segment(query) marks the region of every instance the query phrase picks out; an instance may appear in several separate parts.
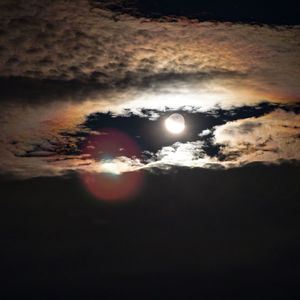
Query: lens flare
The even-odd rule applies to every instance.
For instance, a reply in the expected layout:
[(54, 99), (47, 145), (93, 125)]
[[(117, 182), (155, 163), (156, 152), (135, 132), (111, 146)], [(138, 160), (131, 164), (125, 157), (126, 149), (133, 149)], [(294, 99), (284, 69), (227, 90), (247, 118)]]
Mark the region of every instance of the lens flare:
[(83, 146), (82, 149), (83, 154), (88, 154), (90, 158), (99, 163), (99, 167), (96, 171), (90, 172), (86, 171), (82, 172), (81, 177), (84, 184), (88, 191), (96, 197), (105, 201), (120, 202), (133, 197), (140, 190), (143, 180), (143, 171), (124, 172), (113, 159), (120, 157), (126, 157), (135, 159), (140, 157), (141, 153), (137, 144), (130, 136), (125, 133), (115, 129), (101, 129), (97, 135), (94, 134), (88, 137)]
[(120, 175), (120, 171), (115, 163), (111, 162), (103, 162), (105, 163), (101, 163), (99, 167), (99, 171), (103, 171), (101, 172), (111, 174), (117, 175)]

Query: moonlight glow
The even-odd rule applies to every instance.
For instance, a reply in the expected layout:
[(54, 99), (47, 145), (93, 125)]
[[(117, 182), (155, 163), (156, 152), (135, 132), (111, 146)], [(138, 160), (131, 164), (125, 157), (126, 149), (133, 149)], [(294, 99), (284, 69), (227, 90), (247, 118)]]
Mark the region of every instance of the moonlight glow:
[(99, 170), (100, 172), (105, 173), (109, 173), (115, 175), (119, 175), (120, 173), (116, 164), (112, 162), (106, 162), (102, 164), (101, 163)]
[(174, 134), (178, 134), (182, 132), (183, 131), (185, 127), (185, 123), (184, 118), (183, 116), (177, 113), (170, 115), (165, 121), (165, 125), (168, 131)]

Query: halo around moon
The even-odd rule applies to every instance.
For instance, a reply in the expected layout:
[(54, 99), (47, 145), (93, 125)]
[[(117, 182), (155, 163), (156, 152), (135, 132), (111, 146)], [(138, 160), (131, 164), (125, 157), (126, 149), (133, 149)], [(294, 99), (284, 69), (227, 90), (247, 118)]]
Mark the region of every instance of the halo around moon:
[(165, 126), (168, 131), (174, 134), (178, 134), (182, 132), (184, 130), (185, 126), (185, 122), (184, 118), (181, 114), (175, 113), (171, 115), (165, 120)]

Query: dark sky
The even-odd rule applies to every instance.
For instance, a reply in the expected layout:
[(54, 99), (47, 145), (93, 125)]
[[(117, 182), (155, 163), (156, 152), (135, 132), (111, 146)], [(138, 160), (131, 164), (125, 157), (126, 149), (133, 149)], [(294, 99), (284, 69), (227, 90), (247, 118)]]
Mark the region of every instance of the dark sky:
[(285, 2), (267, 1), (252, 0), (252, 1), (247, 0), (242, 2), (237, 0), (228, 0), (224, 1), (218, 0), (205, 1), (185, 0), (127, 0), (111, 1), (91, 0), (90, 3), (95, 6), (104, 5), (106, 8), (123, 13), (125, 12), (139, 17), (143, 16), (153, 18), (159, 18), (168, 16), (175, 17), (179, 17), (183, 16), (189, 18), (199, 19), (200, 21), (239, 22), (245, 22), (276, 25), (287, 24), (292, 25), (299, 24), (299, 15), (297, 12), (299, 8), (298, 4), (294, 1), (289, 0)]
[[(35, 1), (3, 0), (0, 4), (0, 198), (0, 289), (4, 299), (170, 299), (297, 299), (299, 294), (300, 168), (300, 89), (300, 26), (297, 5), (289, 1), (278, 3), (267, 1), (157, 1), (121, 0)], [(166, 119), (175, 112), (184, 117), (185, 127), (180, 134), (172, 134), (165, 126)]]
[(258, 295), (275, 299), (288, 298), (298, 290), (299, 248), (298, 234), (299, 230), (299, 168), (288, 164), (278, 166), (253, 165), (228, 171), (194, 170), (176, 169), (167, 174), (147, 174), (147, 179), (141, 193), (129, 202), (121, 205), (105, 204), (90, 196), (83, 188), (76, 175), (70, 174), (64, 178), (1, 182), (2, 199), (1, 208), (1, 235), (5, 242), (1, 248), (2, 268), (2, 280), (9, 295), (21, 296), (29, 292), (48, 296), (56, 293), (82, 297), (95, 295), (114, 298), (141, 297), (148, 299), (169, 297), (176, 298), (188, 297), (193, 299), (203, 296), (209, 299), (229, 298), (234, 295), (247, 299)]

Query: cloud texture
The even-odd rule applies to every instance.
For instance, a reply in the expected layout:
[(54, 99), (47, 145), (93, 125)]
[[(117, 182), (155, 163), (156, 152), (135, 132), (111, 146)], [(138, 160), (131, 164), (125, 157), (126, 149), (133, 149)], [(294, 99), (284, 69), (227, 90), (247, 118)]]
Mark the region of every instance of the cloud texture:
[[(87, 168), (95, 163), (82, 155), (78, 146), (92, 130), (82, 125), (91, 113), (112, 111), (114, 115), (141, 114), (141, 109), (157, 110), (155, 118), (168, 107), (172, 109), (183, 108), (189, 112), (202, 111), (210, 112), (217, 106), (225, 110), (236, 106), (255, 105), (263, 101), (280, 103), (285, 106), (292, 106), (300, 100), (299, 80), (300, 76), (300, 26), (276, 26), (205, 22), (199, 22), (177, 17), (176, 22), (156, 21), (147, 18), (118, 13), (118, 19), (114, 11), (100, 8), (94, 9), (87, 0), (75, 1), (9, 1), (3, 0), (1, 4), (0, 56), (1, 60), (0, 73), (1, 103), (0, 126), (1, 174), (12, 174), (23, 178), (63, 174), (66, 170)], [(235, 166), (254, 161), (273, 162), (283, 159), (299, 159), (299, 118), (296, 113), (279, 110), (261, 117), (233, 121), (214, 128), (208, 128), (209, 132), (199, 132), (199, 140), (175, 143), (163, 148), (156, 153), (150, 151), (146, 160), (132, 163), (127, 159), (121, 158), (123, 171), (125, 163), (140, 168), (175, 165), (190, 167)], [(201, 139), (204, 135), (221, 148), (217, 156), (209, 156)]]

